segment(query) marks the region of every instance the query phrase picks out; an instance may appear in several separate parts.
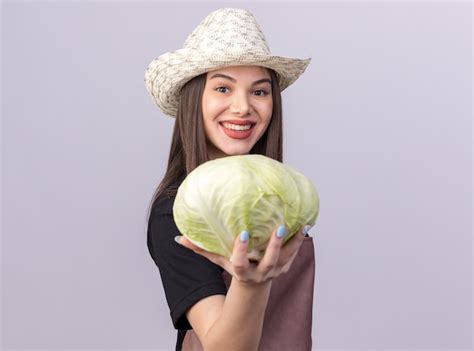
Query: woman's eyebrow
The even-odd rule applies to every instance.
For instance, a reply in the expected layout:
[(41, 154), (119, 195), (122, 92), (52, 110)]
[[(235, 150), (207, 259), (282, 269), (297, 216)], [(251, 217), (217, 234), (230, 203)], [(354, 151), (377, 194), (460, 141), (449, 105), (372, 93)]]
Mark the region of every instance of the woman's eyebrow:
[[(217, 78), (221, 78), (228, 79), (234, 83), (238, 82), (233, 78), (224, 74), (218, 73), (214, 73), (210, 78), (210, 79)], [(260, 79), (252, 83), (254, 84), (251, 85), (254, 85), (265, 82), (272, 83), (271, 79), (265, 78), (261, 79)]]

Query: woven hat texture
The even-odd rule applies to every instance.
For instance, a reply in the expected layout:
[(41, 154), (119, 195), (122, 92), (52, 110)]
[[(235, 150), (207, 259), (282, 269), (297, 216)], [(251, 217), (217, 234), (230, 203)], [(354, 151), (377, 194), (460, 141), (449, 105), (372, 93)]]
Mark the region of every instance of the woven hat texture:
[(210, 13), (189, 35), (184, 43), (183, 48), (168, 52), (154, 58), (146, 69), (144, 78), (146, 89), (156, 105), (164, 114), (176, 118), (179, 99), (179, 93), (184, 84), (200, 74), (219, 68), (246, 65), (256, 65), (273, 69), (277, 74), (281, 92), (294, 82), (305, 70), (312, 58), (303, 59), (278, 56), (272, 55), (264, 35), (253, 14), (247, 10), (236, 8), (221, 8)]

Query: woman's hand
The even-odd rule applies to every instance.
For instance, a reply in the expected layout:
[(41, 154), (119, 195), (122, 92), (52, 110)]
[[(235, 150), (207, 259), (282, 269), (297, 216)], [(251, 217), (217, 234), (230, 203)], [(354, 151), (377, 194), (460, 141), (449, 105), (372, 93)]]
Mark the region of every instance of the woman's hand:
[(207, 258), (214, 263), (222, 267), (230, 274), (242, 283), (250, 285), (260, 284), (272, 279), (289, 270), (303, 241), (309, 226), (302, 227), (282, 248), (283, 236), (280, 239), (277, 235), (278, 228), (273, 231), (264, 255), (262, 259), (257, 263), (248, 259), (247, 256), (248, 240), (243, 243), (240, 239), (240, 235), (236, 237), (231, 259), (224, 256), (208, 252), (198, 247), (193, 244), (183, 236), (179, 237), (179, 243), (197, 253)]

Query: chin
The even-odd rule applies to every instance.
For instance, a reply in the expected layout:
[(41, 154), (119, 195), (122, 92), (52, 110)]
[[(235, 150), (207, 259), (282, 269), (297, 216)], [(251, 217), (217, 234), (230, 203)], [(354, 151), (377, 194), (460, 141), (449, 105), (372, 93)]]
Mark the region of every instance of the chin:
[(235, 148), (223, 148), (223, 150), (228, 156), (235, 155), (241, 155), (248, 154), (250, 151), (252, 147), (237, 147)]

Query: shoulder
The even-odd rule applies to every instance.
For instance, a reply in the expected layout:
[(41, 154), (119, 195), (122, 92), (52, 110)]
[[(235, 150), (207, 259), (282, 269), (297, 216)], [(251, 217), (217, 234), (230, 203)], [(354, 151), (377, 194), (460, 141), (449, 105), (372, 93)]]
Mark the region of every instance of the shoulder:
[[(152, 206), (151, 213), (156, 215), (160, 214), (164, 214), (173, 215), (173, 207), (176, 196), (176, 192), (183, 180), (184, 180), (185, 176), (182, 176), (173, 183), (168, 190), (170, 189), (175, 191), (168, 191), (167, 194), (162, 194), (157, 198), (154, 201)], [(171, 193), (173, 195), (168, 195)]]
[(162, 242), (161, 246), (162, 248), (163, 242), (168, 243), (169, 239), (174, 239), (175, 236), (180, 234), (174, 221), (173, 212), (174, 196), (160, 196), (153, 202), (148, 221), (147, 233), (149, 249), (153, 241)]
[(164, 214), (172, 214), (173, 212), (173, 206), (175, 198), (175, 196), (161, 196), (155, 200), (152, 206), (151, 214), (153, 215)]

